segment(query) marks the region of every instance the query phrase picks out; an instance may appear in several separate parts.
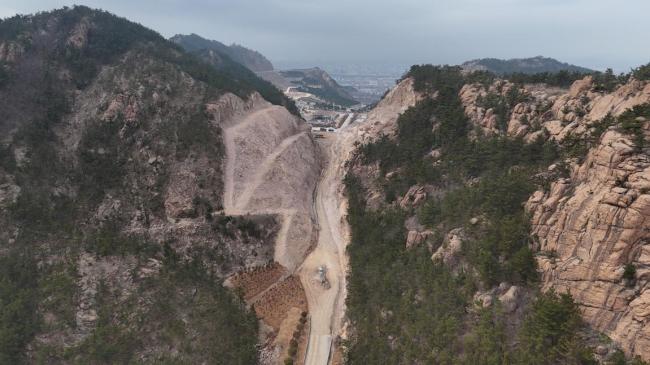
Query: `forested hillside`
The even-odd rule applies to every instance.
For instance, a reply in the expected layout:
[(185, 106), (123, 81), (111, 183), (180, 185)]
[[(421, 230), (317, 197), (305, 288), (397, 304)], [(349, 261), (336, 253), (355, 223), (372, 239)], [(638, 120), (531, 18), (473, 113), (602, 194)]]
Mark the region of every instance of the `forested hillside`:
[[(267, 71), (269, 67), (250, 67), (250, 62), (245, 61), (251, 57), (243, 58), (237, 50), (242, 48), (238, 46), (232, 46), (228, 47), (218, 42), (205, 39), (197, 35), (193, 34), (188, 36), (178, 35), (172, 38), (171, 40), (182, 47), (188, 52), (214, 67), (221, 73), (233, 80), (238, 80), (243, 83), (249, 84), (268, 101), (278, 105), (282, 105), (296, 115), (298, 112), (293, 102), (271, 83), (257, 76), (253, 71)], [(248, 50), (248, 52), (254, 52), (255, 56), (266, 60), (262, 55), (256, 52)], [(270, 71), (274, 69), (269, 61)]]
[(492, 72), (499, 75), (506, 75), (516, 73), (530, 74), (545, 73), (556, 73), (561, 71), (586, 74), (594, 71), (587, 68), (559, 61), (552, 58), (537, 56), (537, 57), (513, 59), (504, 60), (493, 58), (485, 58), (468, 61), (462, 64), (462, 68), (472, 71), (480, 70)]
[[(554, 253), (540, 251), (524, 205), (535, 190), (548, 190), (552, 181), (570, 177), (571, 169), (567, 161), (583, 157), (607, 126), (597, 126), (589, 138), (577, 136), (561, 141), (538, 131), (544, 121), (544, 106), (513, 122), (510, 118), (526, 103), (535, 104), (535, 97), (518, 85), (507, 86), (487, 73), (462, 74), (460, 67), (414, 66), (404, 78), (413, 80), (415, 90), (426, 97), (397, 118), (396, 136), (385, 135), (359, 146), (345, 182), (349, 204), (348, 219), (351, 229), (348, 313), (353, 330), (347, 344), (348, 363), (549, 364), (626, 363), (625, 356), (581, 319), (581, 310), (570, 294), (548, 290), (540, 292), (538, 257)], [(498, 94), (487, 93), (475, 99), (481, 114), (474, 117), (474, 106), (468, 101), (470, 89), (479, 85), (503, 85)], [(631, 134), (624, 116), (604, 123), (616, 125)], [(527, 123), (526, 135), (516, 134), (513, 123)], [(594, 351), (600, 345), (606, 350), (595, 358)]]
[[(249, 364), (257, 362), (258, 321), (237, 296), (220, 285), (225, 275), (252, 265), (265, 265), (271, 261), (277, 224), (269, 217), (229, 217), (221, 214), (223, 150), (219, 118), (238, 112), (231, 108), (257, 97), (255, 81), (237, 75), (238, 70), (219, 71), (150, 30), (110, 14), (81, 6), (5, 19), (0, 24), (0, 227), (0, 363), (194, 363)], [(225, 106), (216, 103), (223, 96), (233, 101)]]
[(169, 40), (180, 45), (190, 52), (194, 52), (202, 50), (213, 50), (226, 55), (234, 61), (243, 65), (254, 72), (272, 71), (274, 68), (272, 64), (268, 59), (258, 52), (239, 45), (233, 44), (229, 46), (214, 40), (208, 40), (196, 34), (185, 35), (177, 34)]

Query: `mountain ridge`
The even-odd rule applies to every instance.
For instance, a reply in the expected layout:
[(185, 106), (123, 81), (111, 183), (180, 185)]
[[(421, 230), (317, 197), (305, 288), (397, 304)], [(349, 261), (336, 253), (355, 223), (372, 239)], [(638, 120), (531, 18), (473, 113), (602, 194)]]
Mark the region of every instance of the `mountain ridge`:
[(274, 70), (273, 64), (263, 55), (259, 52), (234, 43), (230, 45), (225, 44), (215, 40), (209, 40), (194, 33), (187, 35), (177, 34), (169, 40), (180, 45), (188, 51), (193, 52), (205, 49), (213, 49), (229, 56), (232, 60), (245, 66), (254, 72), (270, 71)]
[(582, 73), (590, 73), (595, 71), (584, 67), (574, 65), (556, 60), (552, 58), (541, 56), (534, 56), (536, 57), (504, 59), (490, 58), (483, 58), (467, 61), (462, 64), (463, 69), (470, 71), (489, 71), (499, 75), (518, 73), (531, 74), (548, 72), (553, 73), (563, 71)]

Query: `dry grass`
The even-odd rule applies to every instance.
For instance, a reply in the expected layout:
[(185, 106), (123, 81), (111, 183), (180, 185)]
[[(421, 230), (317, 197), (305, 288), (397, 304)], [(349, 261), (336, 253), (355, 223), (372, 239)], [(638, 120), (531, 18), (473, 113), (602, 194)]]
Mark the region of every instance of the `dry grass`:
[(244, 271), (238, 273), (234, 275), (229, 279), (230, 285), (234, 288), (242, 290), (245, 299), (248, 303), (252, 299), (277, 282), (284, 276), (288, 274), (288, 271), (278, 263), (274, 262), (266, 266), (257, 267)]
[(307, 311), (307, 300), (300, 279), (296, 276), (292, 275), (281, 281), (267, 291), (253, 303), (253, 307), (258, 317), (260, 318), (276, 330), (279, 330), (282, 322), (291, 308), (295, 307), (303, 311)]

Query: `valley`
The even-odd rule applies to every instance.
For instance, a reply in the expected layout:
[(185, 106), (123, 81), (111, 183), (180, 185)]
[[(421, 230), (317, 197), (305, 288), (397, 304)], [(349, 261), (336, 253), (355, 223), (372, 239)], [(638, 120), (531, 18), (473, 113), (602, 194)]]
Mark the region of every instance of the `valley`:
[[(316, 192), (315, 208), (318, 219), (318, 244), (307, 257), (300, 268), (300, 276), (307, 295), (311, 321), (311, 330), (305, 364), (315, 365), (320, 364), (328, 364), (333, 352), (333, 343), (341, 333), (342, 329), (347, 286), (346, 285), (347, 268), (346, 247), (349, 239), (345, 220), (345, 203), (343, 199), (341, 182), (343, 178), (345, 149), (350, 149), (349, 139), (346, 139), (347, 127), (343, 127), (335, 133), (329, 134), (318, 141), (323, 160), (323, 168)], [(319, 270), (325, 270), (326, 284), (318, 277)]]
[(311, 65), (277, 70), (263, 54), (234, 43), (229, 45), (194, 34), (165, 37), (141, 25), (100, 10), (78, 6), (0, 20), (0, 248), (0, 364), (120, 364), (329, 365), (355, 364), (528, 365), (646, 365), (650, 352), (650, 63), (615, 76), (611, 69), (602, 72), (540, 56), (505, 60), (484, 57), (456, 65), (413, 65), (405, 72), (350, 64), (337, 69)]

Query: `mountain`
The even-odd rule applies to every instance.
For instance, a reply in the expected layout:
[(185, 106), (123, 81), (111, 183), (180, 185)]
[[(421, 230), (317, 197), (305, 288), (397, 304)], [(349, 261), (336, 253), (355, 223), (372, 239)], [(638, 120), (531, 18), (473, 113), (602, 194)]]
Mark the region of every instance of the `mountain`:
[(348, 87), (344, 87), (340, 85), (325, 71), (317, 67), (312, 68), (287, 70), (279, 71), (279, 74), (286, 80), (288, 87), (294, 87), (299, 91), (307, 92), (313, 94), (327, 102), (330, 102), (345, 106), (350, 106), (358, 103), (352, 96)]
[[(258, 315), (282, 319), (290, 309), (299, 317), (306, 307), (299, 279), (274, 261), (276, 240), (280, 231), (301, 244), (282, 249), (285, 265), (301, 261), (309, 244), (310, 230), (297, 223), (311, 222), (309, 215), (286, 201), (304, 205), (311, 200), (317, 174), (316, 153), (305, 122), (282, 106), (265, 101), (251, 72), (225, 56), (216, 68), (149, 29), (106, 12), (79, 6), (15, 17), (0, 20), (0, 228), (0, 363), (204, 363), (257, 364), (261, 347), (290, 345), (274, 342), (279, 323), (269, 320), (260, 344)], [(226, 176), (249, 176), (241, 171), (252, 171), (263, 180), (235, 184), (251, 199), (237, 203), (249, 213), (261, 201), (268, 201), (296, 214), (295, 219), (280, 220), (270, 207), (259, 214), (245, 214), (231, 206), (232, 185)], [(266, 284), (280, 286), (293, 302), (281, 294), (260, 295), (250, 302), (222, 285), (226, 278), (242, 272), (242, 292), (260, 294), (247, 287), (268, 288), (245, 275), (271, 271), (279, 276), (267, 275)], [(303, 170), (284, 171), (283, 166), (301, 166)], [(257, 199), (258, 187), (270, 196)], [(254, 162), (259, 172), (244, 164)], [(282, 305), (295, 302), (296, 310)]]
[[(646, 246), (650, 236), (650, 159), (650, 65), (643, 66), (604, 89), (597, 75), (584, 76), (566, 89), (543, 83), (516, 83), (488, 74), (465, 73), (461, 67), (415, 65), (368, 115), (367, 122), (337, 132), (338, 140), (355, 147), (344, 164), (345, 205), (350, 238), (346, 304), (348, 321), (343, 334), (344, 351), (350, 363), (549, 364), (645, 364), (650, 358), (650, 320)], [(565, 82), (549, 77), (547, 82)]]
[[(346, 106), (357, 104), (356, 100), (352, 97), (349, 90), (341, 86), (323, 70), (319, 68), (302, 69), (282, 71), (274, 70), (272, 64), (262, 55), (258, 52), (236, 45), (227, 46), (220, 42), (206, 39), (195, 34), (189, 35), (176, 35), (169, 40), (178, 44), (191, 53), (195, 54), (216, 67), (221, 69), (236, 68), (232, 61), (245, 66), (262, 78), (274, 85), (278, 89), (283, 91), (293, 85), (300, 91), (312, 93), (327, 102), (331, 102)], [(266, 92), (263, 96), (268, 99), (278, 100), (279, 96), (271, 91), (268, 85), (256, 82), (257, 88)], [(238, 74), (244, 74), (239, 69)], [(289, 105), (285, 101), (283, 105)]]
[[(256, 63), (263, 63), (266, 59), (260, 54), (254, 51), (249, 50), (239, 46), (226, 46), (218, 42), (205, 39), (195, 34), (187, 36), (177, 35), (169, 39), (173, 42), (179, 45), (188, 52), (196, 56), (200, 59), (216, 68), (220, 73), (225, 74), (230, 78), (250, 85), (256, 89), (265, 99), (275, 104), (283, 105), (293, 113), (297, 114), (298, 112), (293, 102), (271, 83), (256, 75), (253, 69), (248, 66), (250, 63), (246, 59), (257, 59)], [(251, 56), (243, 60), (243, 54)], [(271, 69), (273, 69), (271, 63), (267, 61)]]
[(272, 64), (268, 59), (258, 52), (236, 44), (228, 46), (218, 41), (205, 39), (196, 34), (184, 35), (178, 34), (170, 38), (171, 41), (180, 45), (185, 49), (191, 52), (202, 50), (214, 50), (226, 55), (236, 62), (245, 66), (253, 72), (257, 72), (270, 71), (274, 69)]
[(555, 73), (561, 71), (565, 71), (581, 73), (590, 73), (594, 71), (590, 69), (561, 62), (552, 58), (537, 56), (538, 57), (505, 60), (493, 58), (486, 58), (467, 61), (461, 65), (463, 69), (472, 71), (479, 70), (492, 72), (499, 75), (518, 73), (531, 74), (548, 72), (549, 73)]

